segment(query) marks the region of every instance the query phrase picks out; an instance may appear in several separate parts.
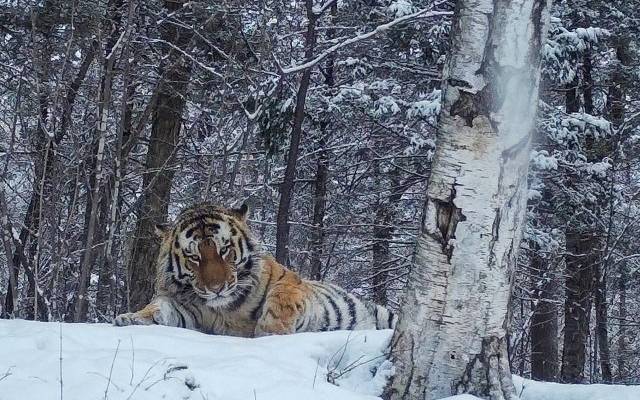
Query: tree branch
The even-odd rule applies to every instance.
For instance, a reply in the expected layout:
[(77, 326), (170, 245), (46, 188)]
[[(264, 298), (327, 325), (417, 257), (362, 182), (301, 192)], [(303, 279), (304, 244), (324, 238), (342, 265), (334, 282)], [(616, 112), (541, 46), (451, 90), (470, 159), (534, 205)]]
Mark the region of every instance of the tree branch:
[(321, 53), (316, 57), (299, 65), (281, 69), (282, 74), (289, 74), (313, 67), (314, 66), (336, 51), (342, 48), (361, 41), (368, 39), (397, 25), (419, 18), (425, 18), (441, 16), (451, 16), (453, 13), (449, 11), (432, 11), (425, 9), (393, 20), (387, 23), (380, 25), (371, 31), (346, 40), (331, 47)]

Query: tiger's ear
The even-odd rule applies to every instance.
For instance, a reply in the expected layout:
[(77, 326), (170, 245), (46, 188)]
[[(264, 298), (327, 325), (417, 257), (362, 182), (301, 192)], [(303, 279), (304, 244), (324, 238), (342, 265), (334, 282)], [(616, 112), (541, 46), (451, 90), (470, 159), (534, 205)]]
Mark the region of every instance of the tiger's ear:
[(245, 203), (243, 203), (239, 208), (235, 208), (232, 210), (242, 221), (246, 222), (249, 212), (249, 206)]
[(169, 223), (161, 223), (155, 225), (154, 230), (157, 237), (161, 238), (165, 238), (168, 233), (170, 232), (171, 226)]

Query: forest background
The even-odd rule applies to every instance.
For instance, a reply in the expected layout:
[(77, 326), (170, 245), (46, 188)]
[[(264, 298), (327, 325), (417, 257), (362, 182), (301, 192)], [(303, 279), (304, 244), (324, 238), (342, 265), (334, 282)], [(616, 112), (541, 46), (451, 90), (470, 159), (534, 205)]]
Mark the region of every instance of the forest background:
[[(204, 200), (231, 206), (246, 200), (252, 209), (250, 225), (265, 249), (305, 277), (335, 282), (367, 298), (396, 309), (409, 272), (436, 141), (442, 70), (448, 50), (454, 2), (450, 1), (224, 1), (13, 1), (0, 1), (0, 218), (3, 239), (0, 248), (0, 309), (2, 316), (55, 321), (111, 321), (116, 314), (145, 305), (152, 293), (155, 242), (152, 225), (170, 219), (185, 206)], [(639, 19), (636, 1), (558, 1), (552, 6), (550, 32), (544, 46), (540, 100), (530, 174), (526, 232), (520, 253), (511, 308), (510, 360), (514, 374), (550, 381), (640, 383), (640, 245), (636, 239), (640, 231), (640, 154)]]

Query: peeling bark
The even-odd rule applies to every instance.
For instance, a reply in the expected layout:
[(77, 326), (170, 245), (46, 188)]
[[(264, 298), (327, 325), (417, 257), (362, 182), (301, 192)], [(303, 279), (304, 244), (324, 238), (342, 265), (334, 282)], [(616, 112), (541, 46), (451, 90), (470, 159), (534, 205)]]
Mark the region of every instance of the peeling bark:
[(541, 44), (546, 32), (548, 2), (529, 0), (500, 2), (498, 1), (458, 1), (452, 34), (451, 52), (444, 74), (443, 103), (439, 125), (439, 139), (429, 184), (422, 225), (398, 326), (394, 335), (392, 353), (396, 374), (385, 394), (388, 399), (435, 399), (465, 392), (491, 399), (516, 399), (508, 358), (506, 327), (513, 269), (520, 241), (526, 205), (527, 177), (531, 131), (537, 106)]

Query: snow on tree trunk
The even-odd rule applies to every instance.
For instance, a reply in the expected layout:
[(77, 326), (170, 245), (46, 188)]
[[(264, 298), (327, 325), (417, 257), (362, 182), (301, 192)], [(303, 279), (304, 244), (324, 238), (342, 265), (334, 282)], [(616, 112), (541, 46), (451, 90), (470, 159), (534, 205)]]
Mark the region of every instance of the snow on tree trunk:
[(422, 224), (399, 322), (392, 343), (392, 358), (397, 371), (385, 395), (392, 399), (436, 399), (459, 393), (469, 393), (489, 399), (517, 399), (512, 382), (507, 351), (507, 313), (511, 287), (511, 277), (520, 241), (527, 196), (527, 174), (532, 127), (538, 100), (540, 50), (546, 31), (548, 3), (540, 0), (502, 1), (476, 1), (460, 0), (457, 5), (452, 34), (451, 53), (444, 72), (443, 102), (439, 125), (438, 148), (434, 159)]

